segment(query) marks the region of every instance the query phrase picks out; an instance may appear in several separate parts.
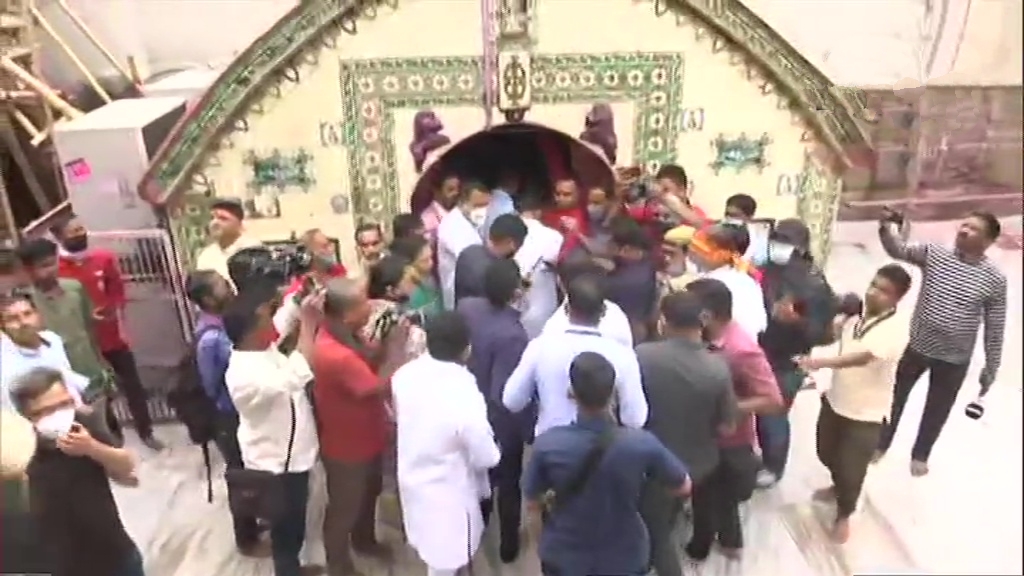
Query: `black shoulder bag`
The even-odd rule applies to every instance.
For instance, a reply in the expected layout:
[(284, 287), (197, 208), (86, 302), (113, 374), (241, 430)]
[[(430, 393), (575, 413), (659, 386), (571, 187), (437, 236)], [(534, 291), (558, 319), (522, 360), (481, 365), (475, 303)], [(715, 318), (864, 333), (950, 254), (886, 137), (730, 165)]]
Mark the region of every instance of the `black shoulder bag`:
[(602, 461), (607, 451), (613, 444), (619, 433), (619, 426), (612, 426), (603, 431), (587, 453), (579, 467), (564, 483), (561, 487), (556, 487), (545, 492), (542, 498), (543, 507), (545, 514), (550, 514), (582, 492), (588, 482), (595, 472)]
[(296, 431), (296, 412), (295, 401), (291, 398), (290, 403), (291, 424), (284, 466), (282, 475), (271, 472), (251, 469), (228, 469), (225, 473), (228, 490), (229, 507), (233, 515), (243, 517), (252, 517), (262, 519), (272, 523), (280, 519), (285, 512), (286, 506), (286, 497), (280, 476), (288, 473)]

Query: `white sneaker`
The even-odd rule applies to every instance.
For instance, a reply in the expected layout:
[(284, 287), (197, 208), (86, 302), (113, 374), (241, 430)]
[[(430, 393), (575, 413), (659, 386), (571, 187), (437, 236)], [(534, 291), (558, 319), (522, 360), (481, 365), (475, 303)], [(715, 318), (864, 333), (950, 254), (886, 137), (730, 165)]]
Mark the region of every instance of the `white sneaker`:
[(762, 469), (757, 473), (756, 480), (756, 486), (761, 489), (765, 489), (770, 488), (776, 484), (779, 480), (775, 474), (767, 470)]

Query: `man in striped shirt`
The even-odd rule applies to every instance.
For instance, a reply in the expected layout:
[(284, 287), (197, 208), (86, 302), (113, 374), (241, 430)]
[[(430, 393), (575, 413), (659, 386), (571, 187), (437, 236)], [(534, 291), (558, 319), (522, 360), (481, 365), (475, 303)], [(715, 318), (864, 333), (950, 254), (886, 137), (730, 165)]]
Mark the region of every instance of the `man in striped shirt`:
[(902, 215), (887, 210), (880, 224), (879, 233), (882, 245), (889, 256), (917, 266), (922, 270), (922, 285), (911, 323), (909, 344), (898, 365), (891, 414), (884, 427), (876, 458), (880, 458), (890, 446), (908, 397), (915, 383), (925, 372), (929, 371), (929, 387), (923, 414), (912, 453), (911, 471), (913, 476), (922, 476), (928, 473), (927, 460), (954, 404), (967, 372), (980, 324), (984, 321), (984, 342), (985, 362), (979, 380), (981, 394), (986, 394), (994, 381), (1001, 361), (1007, 305), (1007, 278), (984, 253), (1001, 235), (1001, 225), (991, 213), (973, 211), (960, 225), (953, 248), (931, 243), (908, 243), (896, 228), (903, 223)]

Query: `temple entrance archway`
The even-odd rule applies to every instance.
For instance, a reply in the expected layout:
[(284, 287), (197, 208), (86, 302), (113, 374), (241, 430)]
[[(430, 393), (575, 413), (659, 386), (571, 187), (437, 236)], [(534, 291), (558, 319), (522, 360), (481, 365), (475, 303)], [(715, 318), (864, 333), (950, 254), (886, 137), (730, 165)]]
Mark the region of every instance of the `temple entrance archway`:
[(453, 174), (465, 179), (480, 181), (492, 188), (497, 187), (499, 178), (509, 170), (521, 176), (522, 188), (515, 192), (541, 194), (546, 198), (551, 194), (553, 179), (569, 174), (578, 182), (582, 192), (600, 186), (610, 191), (615, 179), (613, 168), (602, 152), (592, 145), (558, 130), (536, 123), (523, 122), (504, 124), (482, 130), (439, 150), (427, 160), (409, 201), (411, 211), (418, 214), (430, 204), (434, 193), (446, 176)]

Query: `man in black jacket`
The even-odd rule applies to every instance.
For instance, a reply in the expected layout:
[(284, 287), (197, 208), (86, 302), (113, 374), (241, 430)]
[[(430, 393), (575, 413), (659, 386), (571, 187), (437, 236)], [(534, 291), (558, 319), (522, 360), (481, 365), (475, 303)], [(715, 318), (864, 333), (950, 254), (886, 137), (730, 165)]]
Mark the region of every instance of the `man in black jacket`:
[(781, 390), (786, 411), (777, 415), (760, 415), (757, 420), (758, 441), (762, 449), (763, 469), (758, 477), (758, 486), (764, 488), (774, 485), (783, 475), (787, 464), (790, 444), (790, 428), (788, 409), (802, 386), (806, 375), (797, 367), (791, 358), (808, 354), (813, 347), (830, 343), (832, 339), (831, 325), (838, 311), (835, 295), (823, 273), (816, 265), (810, 252), (810, 231), (804, 223), (797, 219), (785, 219), (778, 222), (769, 238), (768, 264), (763, 267), (762, 287), (769, 319), (766, 330), (761, 334), (760, 343), (772, 367)]

